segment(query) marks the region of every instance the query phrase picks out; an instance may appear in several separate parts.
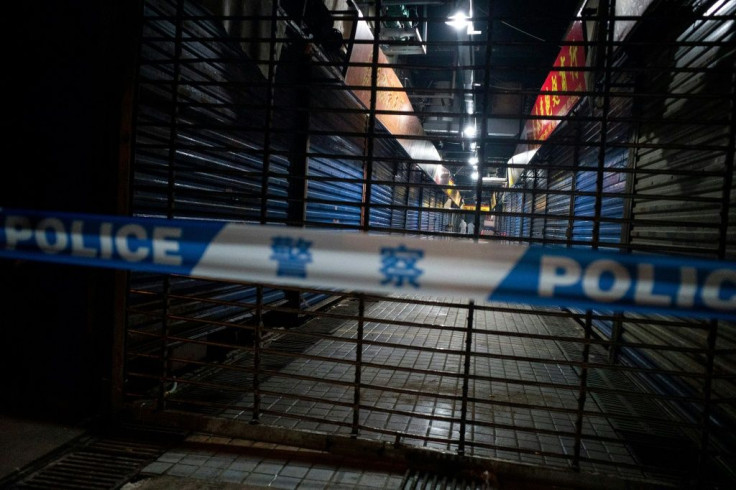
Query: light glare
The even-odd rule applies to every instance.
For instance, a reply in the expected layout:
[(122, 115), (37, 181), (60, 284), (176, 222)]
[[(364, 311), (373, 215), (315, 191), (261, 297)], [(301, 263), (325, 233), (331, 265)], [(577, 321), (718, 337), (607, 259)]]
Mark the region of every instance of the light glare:
[(451, 26), (456, 29), (459, 30), (463, 29), (467, 27), (469, 23), (468, 18), (462, 11), (459, 11), (447, 18), (451, 20), (446, 21), (446, 24)]

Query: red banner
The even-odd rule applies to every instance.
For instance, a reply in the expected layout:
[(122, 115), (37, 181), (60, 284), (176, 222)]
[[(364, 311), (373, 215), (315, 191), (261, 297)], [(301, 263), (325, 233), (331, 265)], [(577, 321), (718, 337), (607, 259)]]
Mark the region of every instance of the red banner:
[[(567, 115), (579, 100), (581, 96), (561, 93), (558, 92), (584, 92), (586, 88), (585, 74), (581, 71), (569, 70), (576, 67), (584, 67), (586, 58), (585, 47), (581, 45), (571, 45), (565, 44), (561, 49), (554, 63), (552, 71), (548, 75), (541, 88), (541, 93), (537, 98), (533, 107), (532, 114), (536, 116), (551, 116), (557, 118)], [(560, 123), (560, 119), (535, 119), (527, 123), (526, 138), (542, 141), (546, 140)], [(565, 38), (565, 42), (583, 42), (582, 21), (575, 21)], [(554, 68), (564, 68), (568, 70), (555, 70)]]

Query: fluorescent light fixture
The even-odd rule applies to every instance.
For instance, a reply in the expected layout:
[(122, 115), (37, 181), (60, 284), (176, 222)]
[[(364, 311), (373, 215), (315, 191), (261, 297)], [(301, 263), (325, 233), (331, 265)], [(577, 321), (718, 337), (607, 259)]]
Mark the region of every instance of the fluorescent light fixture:
[(483, 183), (486, 184), (498, 186), (505, 186), (507, 181), (508, 180), (504, 177), (483, 177), (482, 180)]
[(468, 161), (468, 163), (474, 166), (478, 164), (479, 160), (477, 156), (471, 156)]
[(474, 180), (477, 180), (479, 178), (479, 174), (477, 170), (471, 174), (471, 178)]
[(449, 20), (444, 23), (451, 26), (456, 29), (459, 30), (463, 29), (469, 26), (469, 17), (465, 15), (462, 11), (459, 11), (454, 14), (448, 17)]
[(463, 135), (467, 138), (473, 138), (475, 137), (477, 132), (476, 128), (474, 124), (470, 124), (465, 127), (463, 131)]

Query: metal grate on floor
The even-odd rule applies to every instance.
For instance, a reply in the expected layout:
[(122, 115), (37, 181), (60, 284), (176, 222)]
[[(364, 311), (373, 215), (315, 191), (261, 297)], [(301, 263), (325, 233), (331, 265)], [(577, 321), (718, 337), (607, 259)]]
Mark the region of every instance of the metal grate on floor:
[(459, 476), (412, 470), (408, 470), (405, 475), (401, 486), (401, 490), (425, 489), (438, 490), (490, 490), (495, 488), (499, 488), (495, 479), (489, 472), (476, 476)]
[(82, 439), (79, 443), (32, 473), (19, 476), (18, 481), (9, 485), (10, 489), (47, 489), (51, 490), (68, 489), (108, 490), (120, 488), (138, 473), (144, 467), (154, 461), (183, 436), (178, 432), (160, 430), (150, 432), (127, 426), (123, 433), (106, 436), (90, 436)]

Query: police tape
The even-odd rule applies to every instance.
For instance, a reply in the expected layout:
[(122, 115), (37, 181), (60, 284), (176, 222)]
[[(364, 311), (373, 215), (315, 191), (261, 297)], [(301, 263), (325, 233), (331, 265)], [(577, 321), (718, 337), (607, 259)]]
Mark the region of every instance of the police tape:
[(736, 320), (736, 263), (704, 259), (638, 254), (622, 254), (592, 250), (503, 244), (494, 241), (476, 242), (466, 239), (438, 240), (405, 236), (370, 234), (354, 231), (318, 230), (280, 226), (133, 217), (106, 216), (0, 209), (0, 257), (183, 275), (204, 278), (296, 286), (329, 288), (387, 294), (396, 293), (518, 303), (611, 311), (674, 314), (694, 317)]

